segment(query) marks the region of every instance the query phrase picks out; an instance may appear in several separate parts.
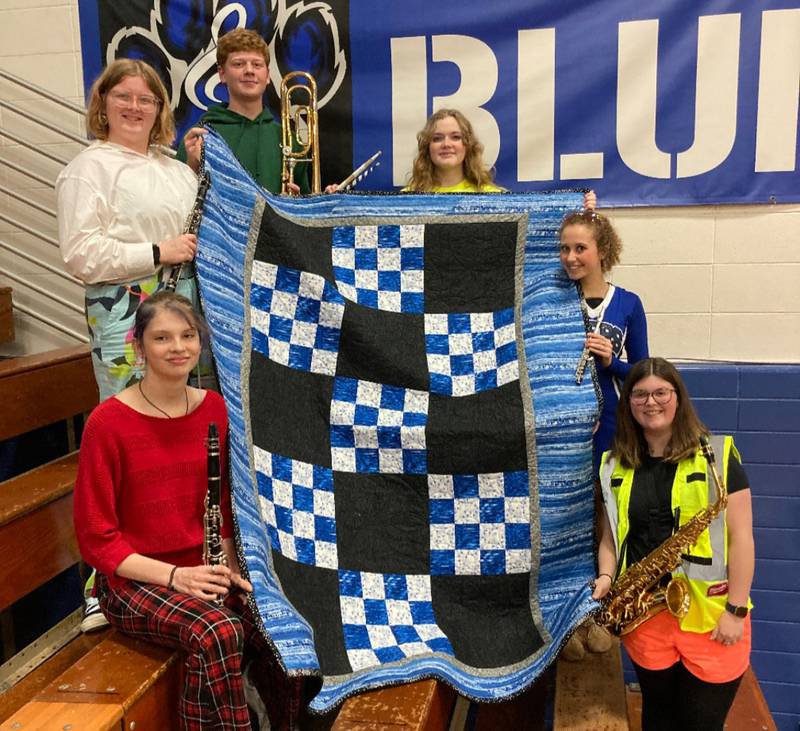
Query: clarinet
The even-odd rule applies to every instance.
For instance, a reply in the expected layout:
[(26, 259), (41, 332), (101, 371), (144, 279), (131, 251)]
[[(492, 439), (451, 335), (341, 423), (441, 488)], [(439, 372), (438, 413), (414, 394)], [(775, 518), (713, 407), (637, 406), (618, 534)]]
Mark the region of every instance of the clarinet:
[[(220, 507), (221, 495), (220, 442), (216, 423), (212, 422), (208, 426), (207, 447), (207, 492), (205, 500), (203, 555), (204, 565), (227, 565), (227, 560), (223, 549), (221, 536), (222, 516)], [(223, 604), (223, 599), (219, 597), (213, 601), (219, 605)]]
[[(188, 215), (184, 225), (183, 234), (196, 234), (198, 233), (202, 217), (205, 198), (210, 185), (210, 176), (206, 170), (199, 177), (197, 194), (191, 210)], [(180, 279), (185, 262), (181, 262), (171, 268), (169, 278), (165, 287), (167, 291), (174, 292)]]

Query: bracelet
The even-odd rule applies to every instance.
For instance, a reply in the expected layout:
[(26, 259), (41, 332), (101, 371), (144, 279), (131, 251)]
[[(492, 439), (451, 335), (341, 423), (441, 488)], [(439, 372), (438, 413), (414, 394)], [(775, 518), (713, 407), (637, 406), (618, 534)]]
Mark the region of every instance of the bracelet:
[(160, 266), (160, 255), (161, 257), (160, 247), (158, 243), (152, 243), (152, 249), (154, 266), (157, 268)]
[(170, 573), (168, 582), (167, 587), (170, 590), (174, 591), (175, 587), (173, 581), (174, 581), (174, 577), (178, 567), (174, 565)]
[(598, 576), (598, 578), (602, 576), (605, 576), (609, 578), (613, 585), (613, 578), (610, 574), (606, 573), (599, 573)]

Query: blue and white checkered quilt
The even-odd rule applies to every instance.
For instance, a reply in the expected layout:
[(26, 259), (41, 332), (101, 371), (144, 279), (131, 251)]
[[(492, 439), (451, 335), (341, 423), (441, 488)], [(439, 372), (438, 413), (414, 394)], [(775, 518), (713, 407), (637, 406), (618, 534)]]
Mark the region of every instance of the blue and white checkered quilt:
[(587, 583), (593, 574), (592, 538), (591, 431), (598, 412), (592, 379), (576, 386), (574, 375), (586, 332), (577, 293), (560, 268), (555, 234), (562, 216), (582, 203), (579, 193), (463, 195), (339, 195), (292, 199), (271, 196), (256, 186), (213, 132), (207, 136), (205, 163), (212, 179), (200, 235), (197, 271), (220, 381), (229, 409), (233, 500), (242, 557), (253, 585), (258, 621), (289, 673), (319, 677), (321, 687), (311, 706), (322, 711), (365, 689), (435, 676), (476, 700), (495, 700), (521, 693), (549, 665), (572, 628), (593, 608)]

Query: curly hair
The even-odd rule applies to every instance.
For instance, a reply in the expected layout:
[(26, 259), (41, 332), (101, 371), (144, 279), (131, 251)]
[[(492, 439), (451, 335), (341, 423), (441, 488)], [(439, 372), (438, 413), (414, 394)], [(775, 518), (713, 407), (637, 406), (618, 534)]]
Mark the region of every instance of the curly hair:
[(230, 54), (238, 52), (253, 52), (261, 54), (268, 67), (270, 62), (270, 54), (268, 46), (262, 37), (255, 31), (242, 28), (236, 28), (219, 37), (216, 54), (217, 65), (220, 69), (224, 66)]
[(640, 381), (652, 375), (668, 382), (675, 389), (677, 402), (675, 415), (671, 427), (671, 436), (663, 457), (667, 462), (676, 463), (694, 454), (698, 448), (701, 435), (709, 436), (709, 431), (698, 417), (689, 397), (688, 391), (677, 369), (668, 361), (662, 358), (655, 357), (640, 360), (633, 366), (625, 380), (620, 395), (616, 413), (616, 430), (611, 452), (624, 466), (636, 469), (641, 465), (647, 452), (647, 447), (642, 428), (633, 415), (630, 402), (631, 392)]
[(430, 191), (438, 184), (435, 168), (431, 159), (429, 149), (436, 123), (443, 119), (453, 117), (459, 125), (465, 150), (463, 166), (464, 177), (479, 189), (494, 182), (492, 172), (484, 164), (482, 158), (484, 148), (476, 137), (471, 122), (457, 109), (440, 109), (428, 118), (424, 128), (417, 135), (418, 152), (413, 164), (409, 181), (407, 186), (410, 190), (423, 192)]
[(91, 87), (86, 115), (86, 127), (90, 135), (103, 142), (108, 139), (109, 129), (106, 111), (106, 101), (107, 93), (127, 77), (138, 77), (143, 79), (151, 92), (159, 101), (155, 121), (149, 136), (149, 144), (171, 145), (175, 138), (175, 126), (167, 91), (157, 72), (148, 64), (141, 60), (119, 58), (107, 66)]
[(595, 240), (600, 258), (602, 272), (608, 272), (620, 261), (622, 249), (622, 241), (607, 217), (594, 211), (572, 212), (565, 216), (558, 231), (559, 239), (564, 230), (571, 225), (583, 225), (590, 229)]

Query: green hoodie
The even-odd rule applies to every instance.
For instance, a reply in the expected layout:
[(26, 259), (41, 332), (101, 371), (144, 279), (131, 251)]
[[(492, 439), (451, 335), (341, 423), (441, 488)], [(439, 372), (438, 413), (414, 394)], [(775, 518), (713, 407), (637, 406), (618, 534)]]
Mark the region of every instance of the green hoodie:
[[(209, 124), (226, 142), (237, 159), (261, 186), (273, 193), (281, 193), (281, 126), (274, 120), (270, 111), (265, 107), (259, 116), (252, 120), (228, 109), (227, 105), (214, 105), (201, 118), (201, 123)], [(294, 179), (304, 193), (310, 192), (307, 163), (299, 163), (295, 169)], [(186, 162), (186, 153), (184, 144), (182, 139), (177, 154), (179, 160)]]

